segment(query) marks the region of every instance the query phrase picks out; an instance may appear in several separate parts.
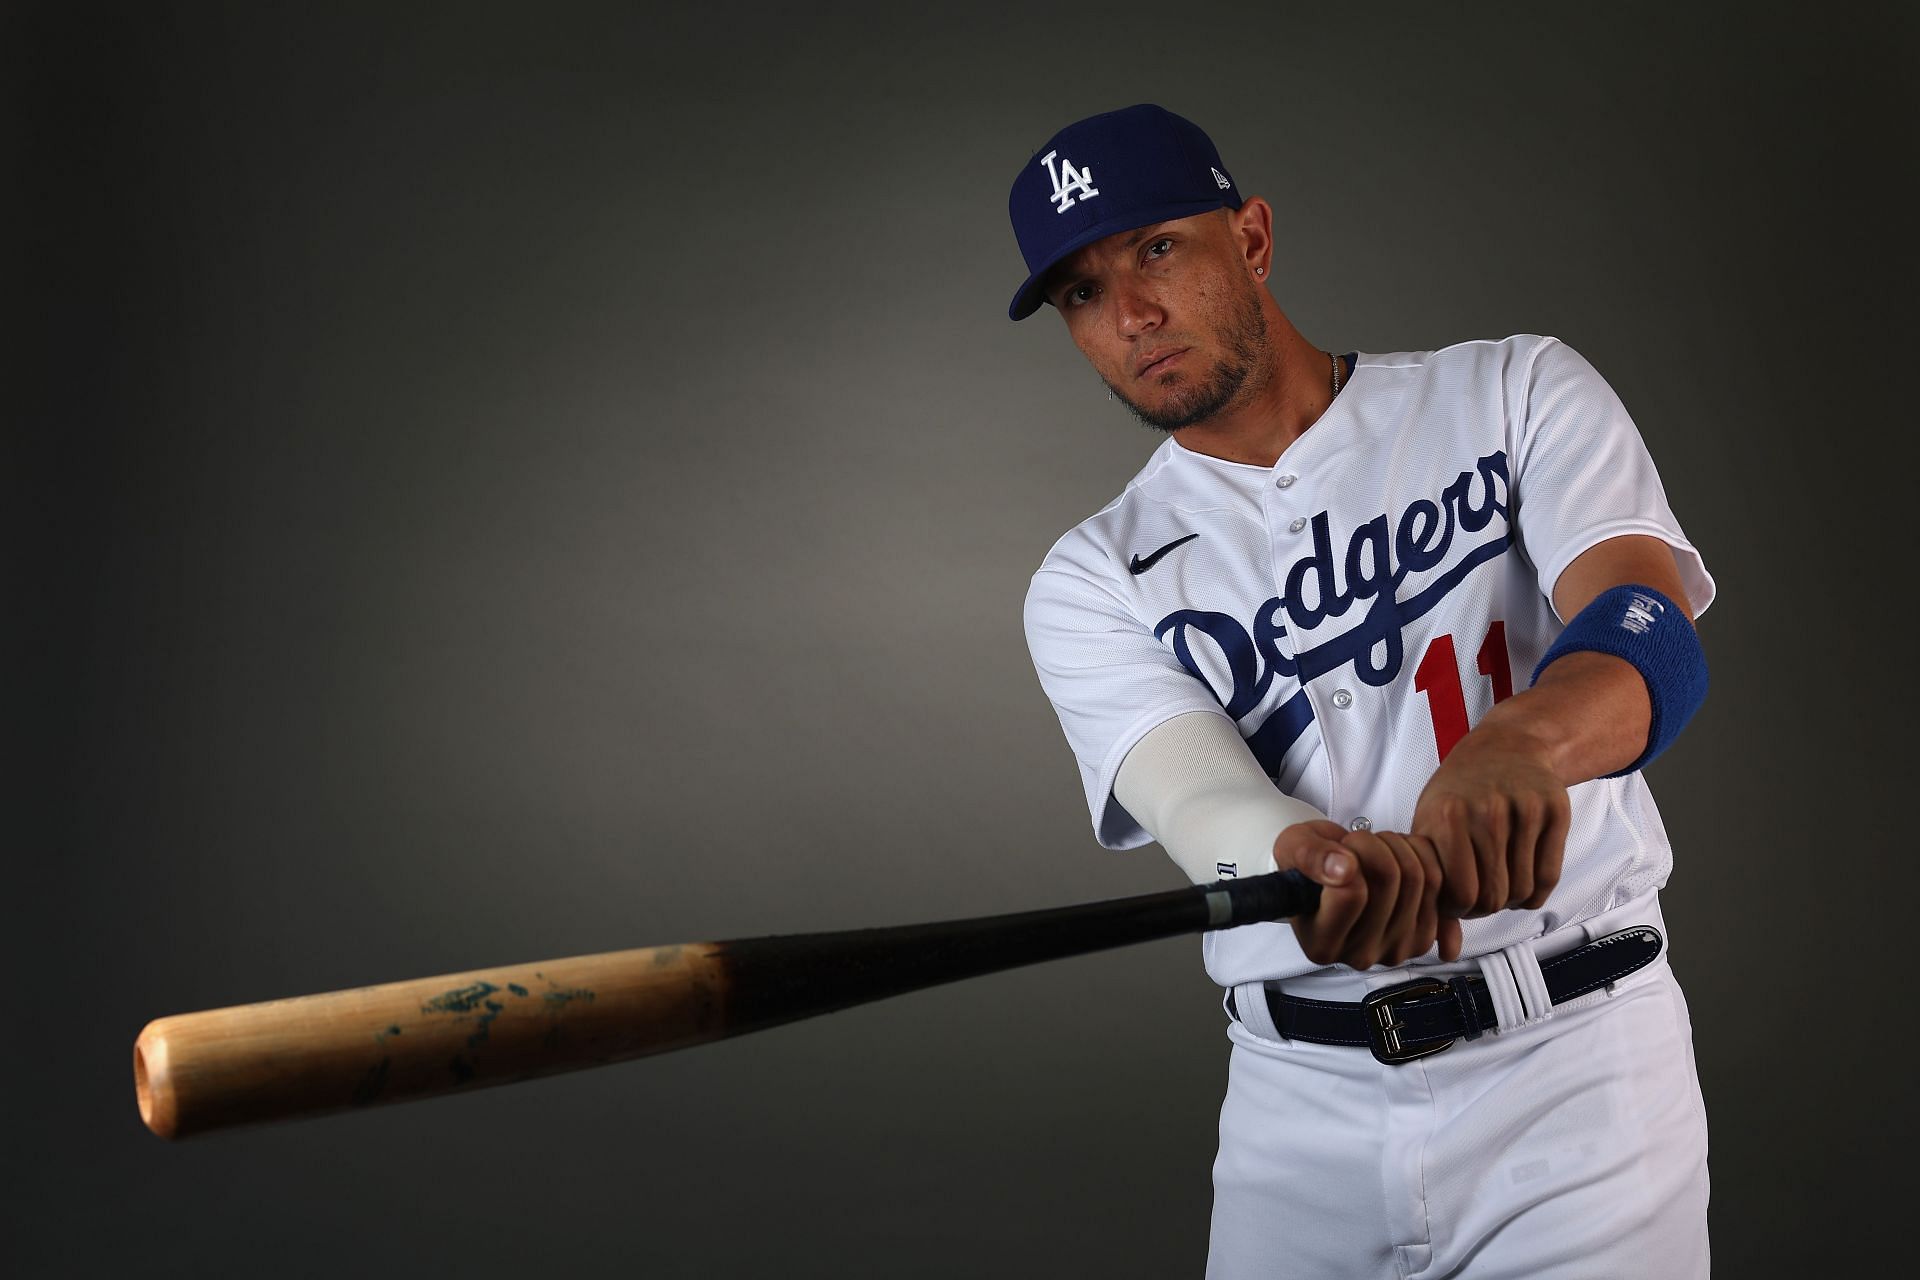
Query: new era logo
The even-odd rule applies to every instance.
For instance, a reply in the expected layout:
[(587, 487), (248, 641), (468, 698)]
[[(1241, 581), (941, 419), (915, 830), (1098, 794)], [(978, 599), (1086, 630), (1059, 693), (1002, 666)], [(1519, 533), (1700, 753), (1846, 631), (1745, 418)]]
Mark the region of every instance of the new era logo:
[(1226, 189), (1231, 185), (1229, 179), (1216, 168), (1209, 168), (1217, 185), (1220, 189)]

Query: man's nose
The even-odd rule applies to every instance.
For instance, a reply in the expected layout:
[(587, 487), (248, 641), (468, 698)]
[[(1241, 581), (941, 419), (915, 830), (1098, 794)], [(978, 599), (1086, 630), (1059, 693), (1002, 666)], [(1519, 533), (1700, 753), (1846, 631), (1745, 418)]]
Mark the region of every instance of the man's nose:
[(1149, 292), (1124, 285), (1115, 287), (1113, 292), (1114, 312), (1119, 332), (1124, 336), (1133, 337), (1152, 330), (1164, 321), (1164, 313), (1157, 301)]

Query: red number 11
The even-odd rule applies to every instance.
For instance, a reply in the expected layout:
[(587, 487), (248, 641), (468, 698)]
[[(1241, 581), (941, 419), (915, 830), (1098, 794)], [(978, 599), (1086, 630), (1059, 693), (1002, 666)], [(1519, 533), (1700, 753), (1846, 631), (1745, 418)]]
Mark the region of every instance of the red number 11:
[[(1442, 761), (1469, 729), (1468, 715), (1451, 633), (1435, 637), (1415, 670), (1414, 689), (1427, 693), (1437, 750)], [(1512, 696), (1512, 680), (1503, 621), (1493, 620), (1477, 655), (1477, 671), (1490, 679), (1495, 703)]]

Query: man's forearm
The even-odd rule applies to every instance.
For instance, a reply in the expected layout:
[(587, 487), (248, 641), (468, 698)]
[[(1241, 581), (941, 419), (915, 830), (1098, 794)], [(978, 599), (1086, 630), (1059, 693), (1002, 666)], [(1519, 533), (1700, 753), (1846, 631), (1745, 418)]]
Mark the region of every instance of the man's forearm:
[(1651, 720), (1651, 705), (1644, 678), (1630, 663), (1608, 654), (1578, 651), (1549, 664), (1535, 686), (1496, 705), (1469, 736), (1502, 740), (1516, 747), (1536, 751), (1566, 787), (1625, 769), (1646, 750)]

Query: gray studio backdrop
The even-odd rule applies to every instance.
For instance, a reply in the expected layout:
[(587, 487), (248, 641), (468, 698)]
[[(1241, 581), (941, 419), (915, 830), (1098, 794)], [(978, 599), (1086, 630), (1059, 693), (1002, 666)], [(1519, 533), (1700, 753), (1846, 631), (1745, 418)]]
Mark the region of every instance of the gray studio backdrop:
[(1722, 593), (1704, 622), (1714, 694), (1651, 780), (1679, 853), (1666, 906), (1713, 1126), (1715, 1252), (1726, 1275), (1863, 1274), (1904, 1190), (1877, 1172), (1907, 1112), (1902, 1029), (1874, 1013), (1910, 904), (1897, 621), (1913, 538), (1894, 494), (1913, 475), (1911, 446), (1892, 451), (1905, 220), (1885, 186), (1914, 167), (1913, 24), (1886, 11), (1442, 5), (1240, 6), (977, 8), (10, 6), (4, 22), (9, 138), (21, 146), (15, 515), (35, 554), (13, 630), (37, 645), (13, 692), (31, 736), (8, 872), (25, 1020), (7, 1034), (10, 1255), (36, 1273), (261, 1274), (1198, 1275), (1204, 1253), (1225, 1024), (1191, 938), (984, 979), (716, 1046), (513, 1088), (168, 1146), (140, 1128), (128, 1068), (134, 1033), (160, 1014), (472, 967), (664, 942), (857, 927), (1048, 906), (1180, 885), (1157, 848), (1116, 856), (1093, 845), (1072, 761), (1028, 664), (1018, 616), (1027, 578), (1055, 537), (1119, 490), (1156, 441), (1109, 403), (1050, 312), (1013, 326), (1003, 309), (1022, 272), (1005, 218), (1005, 188), (1037, 143), (1070, 118), (1148, 99), (1191, 116), (1278, 215), (1275, 296), (1319, 346), (1381, 352), (1529, 331), (1560, 336), (1596, 363), (1633, 411)]

